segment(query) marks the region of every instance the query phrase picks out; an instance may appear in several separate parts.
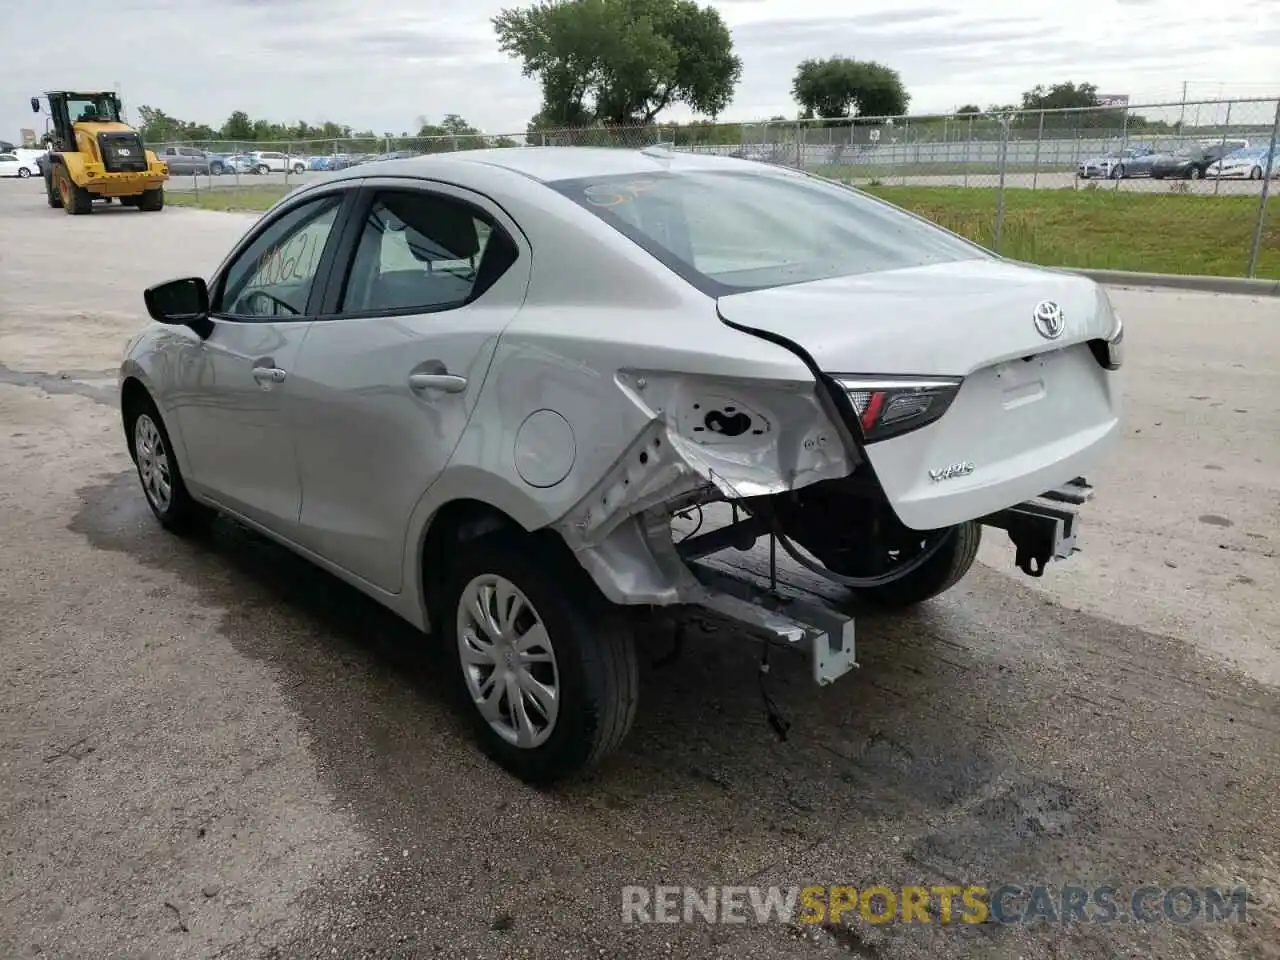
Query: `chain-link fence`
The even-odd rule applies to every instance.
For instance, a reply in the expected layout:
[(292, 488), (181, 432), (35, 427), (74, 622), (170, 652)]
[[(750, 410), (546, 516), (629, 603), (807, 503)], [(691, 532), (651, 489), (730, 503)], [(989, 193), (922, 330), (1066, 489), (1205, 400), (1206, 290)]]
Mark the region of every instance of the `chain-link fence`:
[(496, 147), (559, 146), (643, 147), (662, 144), (679, 151), (713, 153), (797, 167), (865, 189), (933, 220), (1006, 256), (1053, 265), (1161, 272), (1280, 277), (1280, 220), (1267, 212), (1280, 175), (1280, 100), (1239, 99), (1053, 110), (1015, 110), (955, 115), (861, 118), (851, 121), (772, 121), (742, 124), (710, 123), (556, 130), (502, 135), (477, 134), (285, 143), (196, 143), (152, 145), (171, 164), (171, 190), (263, 189), (275, 191), (374, 159)]

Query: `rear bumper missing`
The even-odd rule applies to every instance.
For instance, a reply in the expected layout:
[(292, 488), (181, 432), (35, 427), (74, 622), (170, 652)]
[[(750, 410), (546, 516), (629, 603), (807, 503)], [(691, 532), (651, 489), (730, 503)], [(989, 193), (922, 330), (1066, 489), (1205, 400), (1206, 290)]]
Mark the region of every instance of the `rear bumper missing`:
[[(705, 544), (684, 552), (684, 563), (706, 593), (696, 602), (703, 608), (743, 626), (766, 642), (807, 655), (814, 683), (824, 687), (857, 666), (854, 618), (841, 600), (842, 588), (823, 589), (811, 582), (800, 584), (792, 577), (772, 578), (755, 569), (721, 561), (718, 555), (727, 547), (741, 546), (727, 530), (707, 534)], [(1030, 576), (1041, 577), (1048, 561), (1067, 558), (1078, 551), (1079, 518), (1075, 508), (1092, 499), (1093, 489), (1084, 478), (1077, 478), (1034, 499), (980, 519), (980, 524), (1005, 530), (1016, 548), (1016, 565)], [(760, 533), (745, 523), (741, 531), (748, 544)]]
[(1029, 576), (1042, 577), (1046, 564), (1055, 559), (1066, 559), (1079, 549), (1077, 543), (1079, 517), (1075, 508), (1093, 498), (1093, 489), (1083, 477), (1078, 477), (1060, 487), (1049, 491), (1034, 500), (995, 513), (979, 520), (983, 525), (1005, 530), (1015, 547), (1015, 565)]

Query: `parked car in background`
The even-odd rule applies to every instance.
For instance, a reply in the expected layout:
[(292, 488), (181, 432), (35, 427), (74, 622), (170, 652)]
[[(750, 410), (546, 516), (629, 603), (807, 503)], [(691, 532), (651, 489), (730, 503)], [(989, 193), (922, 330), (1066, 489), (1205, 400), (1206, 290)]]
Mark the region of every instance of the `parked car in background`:
[(207, 175), (211, 172), (209, 160), (204, 151), (195, 148), (170, 146), (152, 148), (158, 159), (167, 164), (171, 175)]
[(1172, 178), (1193, 179), (1202, 179), (1212, 164), (1237, 149), (1229, 142), (1208, 145), (1200, 144), (1180, 149), (1175, 152), (1158, 156), (1151, 167), (1151, 176), (1156, 179)]
[(249, 154), (253, 164), (253, 171), (260, 174), (289, 172), (300, 174), (308, 170), (308, 161), (304, 158), (290, 155), (285, 153), (273, 151), (257, 151)]
[(252, 156), (246, 153), (237, 153), (225, 156), (224, 163), (226, 172), (230, 174), (240, 174), (255, 173), (255, 162)]
[(331, 172), (343, 170), (360, 163), (362, 158), (349, 154), (334, 154), (315, 158), (311, 169)]
[(209, 171), (211, 175), (218, 176), (233, 172), (229, 162), (229, 155), (208, 153), (206, 156), (209, 162)]
[(1227, 147), (1223, 155), (1227, 155), (1238, 150), (1250, 148), (1251, 144), (1249, 140), (1240, 138), (1227, 138), (1223, 139), (1208, 139), (1200, 141), (1199, 145), (1206, 148), (1215, 147)]
[(1104, 178), (1115, 179), (1149, 176), (1157, 155), (1153, 149), (1148, 147), (1130, 147), (1110, 153), (1104, 156), (1083, 161), (1078, 165), (1077, 176), (1082, 179)]
[(41, 169), (36, 159), (25, 159), (12, 152), (0, 153), (0, 177), (16, 177), (24, 179), (34, 177), (40, 177)]
[(1235, 151), (1209, 166), (1206, 171), (1206, 176), (1211, 178), (1260, 180), (1265, 176), (1269, 163), (1274, 177), (1280, 177), (1280, 155), (1271, 158), (1272, 151), (1265, 146), (1255, 146)]

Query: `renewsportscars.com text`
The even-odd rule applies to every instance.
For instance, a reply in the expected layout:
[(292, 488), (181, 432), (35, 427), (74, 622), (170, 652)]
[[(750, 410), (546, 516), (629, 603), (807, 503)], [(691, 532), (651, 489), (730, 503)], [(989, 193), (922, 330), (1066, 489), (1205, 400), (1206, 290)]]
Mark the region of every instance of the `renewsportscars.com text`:
[(857, 920), (874, 924), (904, 923), (933, 924), (1175, 923), (1245, 921), (1248, 893), (1245, 887), (1141, 886), (1126, 892), (1113, 886), (1002, 884), (998, 885), (869, 887), (815, 885), (783, 887), (730, 886), (692, 887), (670, 886), (631, 886), (622, 888), (622, 922), (627, 923), (789, 923), (818, 924)]

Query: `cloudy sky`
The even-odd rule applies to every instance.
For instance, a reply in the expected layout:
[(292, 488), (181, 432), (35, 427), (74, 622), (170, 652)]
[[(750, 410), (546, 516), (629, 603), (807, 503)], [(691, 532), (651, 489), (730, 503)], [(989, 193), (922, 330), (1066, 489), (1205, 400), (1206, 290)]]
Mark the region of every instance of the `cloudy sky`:
[[(235, 109), (281, 121), (330, 119), (381, 132), (412, 128), (416, 117), (458, 113), (488, 133), (520, 131), (539, 103), (538, 87), (497, 50), (489, 18), (505, 4), (481, 0), (63, 0), (57, 3), (0, 0), (0, 138), (11, 139), (34, 119), (26, 107), (28, 96), (47, 88), (110, 88), (118, 83), (127, 105), (149, 104), (181, 118), (218, 125)], [(732, 121), (796, 114), (788, 92), (797, 61), (836, 54), (879, 60), (900, 70), (912, 95), (912, 112), (948, 111), (963, 103), (1011, 102), (1036, 82), (1092, 81), (1105, 93), (1129, 93), (1135, 103), (1177, 99), (1186, 80), (1193, 96), (1280, 96), (1280, 0), (1093, 0), (1085, 4), (1048, 0), (906, 0), (903, 7), (867, 0), (714, 0), (730, 27), (745, 70), (727, 119)]]

